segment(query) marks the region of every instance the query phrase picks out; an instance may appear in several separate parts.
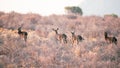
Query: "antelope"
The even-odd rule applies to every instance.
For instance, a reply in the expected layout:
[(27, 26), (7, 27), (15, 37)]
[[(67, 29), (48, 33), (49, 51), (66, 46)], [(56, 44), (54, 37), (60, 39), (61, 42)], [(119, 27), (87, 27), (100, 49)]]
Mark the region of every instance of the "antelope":
[(58, 32), (59, 28), (55, 29), (51, 29), (54, 31), (55, 31), (56, 35), (56, 38), (59, 42), (60, 40), (60, 44), (62, 42), (67, 43), (67, 35), (65, 34), (58, 34)]
[(28, 33), (23, 31), (21, 31), (21, 27), (18, 28), (18, 33), (20, 36), (20, 37), (24, 38), (24, 39), (26, 43)]
[(75, 35), (75, 33), (73, 32), (71, 32), (72, 36), (72, 40), (71, 38), (72, 44), (77, 43), (75, 44), (79, 44), (80, 40), (81, 41), (85, 39), (80, 35)]
[(107, 32), (104, 32), (105, 40), (111, 43), (113, 43), (117, 45), (117, 38), (115, 37), (109, 37)]

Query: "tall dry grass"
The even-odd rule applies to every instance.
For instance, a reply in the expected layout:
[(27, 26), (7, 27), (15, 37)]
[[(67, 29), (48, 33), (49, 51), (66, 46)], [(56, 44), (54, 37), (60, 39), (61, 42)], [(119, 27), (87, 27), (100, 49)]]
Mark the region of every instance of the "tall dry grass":
[[(0, 12), (0, 67), (3, 68), (119, 68), (120, 66), (120, 45), (119, 47), (120, 41), (119, 42), (120, 36), (120, 18), (108, 17), (107, 18), (96, 16), (78, 16), (60, 15), (40, 16), (41, 15), (31, 13), (27, 14), (22, 14), (14, 12), (8, 13)], [(52, 30), (52, 28), (59, 28), (59, 33), (63, 33), (67, 34), (68, 38), (67, 37), (68, 42), (67, 44), (61, 43), (55, 39), (55, 34)], [(71, 40), (71, 32), (74, 31), (78, 35), (84, 36), (82, 37), (86, 40), (84, 40), (78, 44), (74, 45), (72, 45)], [(104, 33), (106, 30), (109, 34), (109, 36), (115, 36), (118, 40), (118, 45), (107, 43), (104, 38)], [(28, 32), (28, 38), (26, 43), (22, 37), (21, 39), (17, 33), (17, 28), (22, 25), (22, 30)]]

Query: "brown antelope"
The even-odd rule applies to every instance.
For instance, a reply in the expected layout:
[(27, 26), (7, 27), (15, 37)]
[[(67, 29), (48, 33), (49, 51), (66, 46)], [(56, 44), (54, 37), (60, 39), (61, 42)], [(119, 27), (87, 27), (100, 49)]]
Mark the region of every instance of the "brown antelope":
[(24, 38), (24, 39), (26, 43), (28, 33), (23, 31), (21, 31), (21, 27), (18, 28), (18, 33), (20, 36), (20, 37)]
[(60, 29), (56, 28), (58, 29), (53, 29), (51, 30), (55, 31), (56, 35), (56, 39), (61, 42), (67, 43), (67, 35), (65, 34), (58, 34), (58, 30)]
[(105, 40), (110, 43), (113, 43), (117, 45), (117, 38), (115, 37), (108, 37), (108, 33), (106, 32), (104, 32)]
[(73, 32), (71, 32), (72, 36), (72, 40), (71, 38), (72, 44), (76, 44), (74, 43), (78, 44), (80, 41), (84, 40), (82, 36), (80, 35), (75, 35), (75, 33)]

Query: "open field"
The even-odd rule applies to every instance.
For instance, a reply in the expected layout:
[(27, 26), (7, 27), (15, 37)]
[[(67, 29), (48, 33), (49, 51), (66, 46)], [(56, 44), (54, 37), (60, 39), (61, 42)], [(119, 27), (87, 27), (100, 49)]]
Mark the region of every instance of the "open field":
[[(84, 16), (64, 15), (60, 15), (40, 16), (41, 15), (31, 13), (27, 14), (22, 14), (14, 12), (8, 13), (6, 13), (0, 12), (0, 68), (120, 68), (120, 17), (116, 18), (111, 16), (106, 17), (94, 16)], [(56, 36), (54, 31), (51, 29), (55, 29), (59, 28), (58, 33), (63, 34), (61, 33), (65, 33), (67, 36), (67, 43), (60, 43), (60, 41), (56, 40)], [(74, 31), (76, 35), (80, 35), (85, 39), (82, 41), (78, 43), (80, 44), (72, 44), (71, 39), (71, 32), (72, 32)], [(113, 44), (115, 43), (107, 43), (104, 37), (104, 32), (107, 31), (109, 36), (115, 36), (117, 39), (117, 45)], [(23, 41), (25, 40), (19, 36), (17, 30), (21, 25), (22, 27), (22, 31), (26, 31), (28, 34), (27, 42)]]

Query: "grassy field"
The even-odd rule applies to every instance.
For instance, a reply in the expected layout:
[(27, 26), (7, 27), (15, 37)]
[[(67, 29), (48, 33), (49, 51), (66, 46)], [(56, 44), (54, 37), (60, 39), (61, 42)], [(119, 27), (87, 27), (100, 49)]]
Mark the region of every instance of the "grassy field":
[[(30, 13), (26, 14), (22, 14), (14, 12), (8, 13), (0, 12), (0, 68), (120, 68), (120, 18), (116, 18), (111, 16), (104, 17), (96, 16), (84, 16), (64, 15), (59, 15), (41, 16), (37, 14)], [(55, 29), (59, 28), (58, 32), (59, 34), (63, 34), (63, 33), (67, 35), (67, 44), (63, 43), (60, 43), (60, 41), (56, 40), (56, 35), (54, 31), (51, 29)], [(80, 44), (72, 44), (71, 40), (72, 34), (70, 33), (74, 31), (76, 35), (80, 35), (85, 39), (82, 41), (78, 43)], [(115, 36), (118, 40), (116, 45), (113, 43), (106, 42), (105, 38), (104, 37), (104, 33), (105, 31), (109, 33), (107, 34), (112, 37)], [(24, 39), (19, 36), (17, 30), (21, 25), (22, 27), (22, 31), (26, 31), (28, 33), (28, 37), (26, 42), (25, 43)]]

